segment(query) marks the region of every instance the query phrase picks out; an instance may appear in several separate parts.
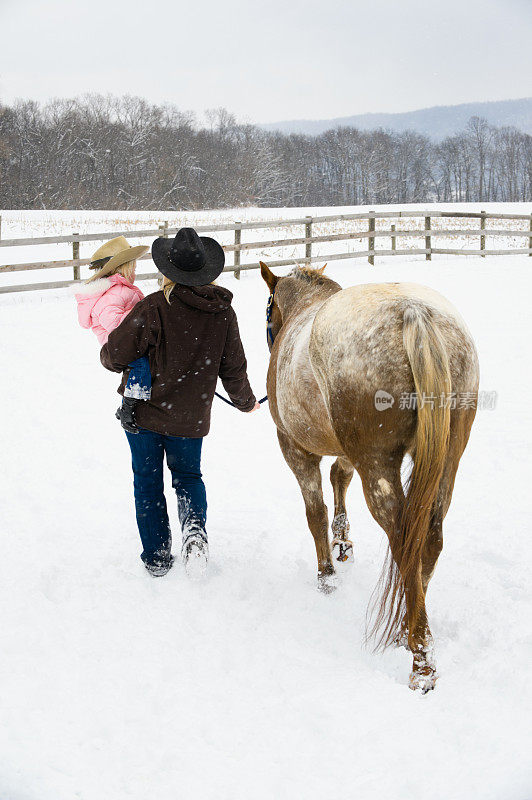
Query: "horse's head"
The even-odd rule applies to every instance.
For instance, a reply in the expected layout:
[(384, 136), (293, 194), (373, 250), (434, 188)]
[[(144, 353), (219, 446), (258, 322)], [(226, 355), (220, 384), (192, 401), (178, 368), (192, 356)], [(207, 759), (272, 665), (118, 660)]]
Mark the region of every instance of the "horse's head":
[(268, 266), (261, 261), (261, 274), (270, 291), (266, 312), (268, 344), (270, 351), (274, 341), (282, 326), (286, 316), (301, 299), (317, 292), (328, 291), (329, 284), (335, 287), (335, 291), (341, 287), (323, 275), (326, 265), (318, 269), (297, 266), (286, 276), (281, 277), (274, 275)]

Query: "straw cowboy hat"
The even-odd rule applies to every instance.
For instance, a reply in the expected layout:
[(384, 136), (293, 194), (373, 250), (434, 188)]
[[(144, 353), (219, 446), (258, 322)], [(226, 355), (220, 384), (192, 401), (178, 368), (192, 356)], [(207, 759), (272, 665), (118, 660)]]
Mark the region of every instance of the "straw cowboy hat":
[(193, 228), (181, 228), (173, 240), (161, 237), (157, 238), (152, 245), (152, 258), (161, 273), (174, 283), (189, 286), (200, 286), (208, 284), (215, 280), (223, 271), (225, 260), (225, 254), (220, 244), (210, 237), (200, 237)]
[(92, 257), (88, 268), (99, 271), (93, 276), (93, 279), (102, 278), (114, 273), (118, 267), (130, 261), (134, 261), (149, 250), (149, 246), (131, 246), (123, 236), (120, 236), (110, 240), (101, 246), (92, 256)]

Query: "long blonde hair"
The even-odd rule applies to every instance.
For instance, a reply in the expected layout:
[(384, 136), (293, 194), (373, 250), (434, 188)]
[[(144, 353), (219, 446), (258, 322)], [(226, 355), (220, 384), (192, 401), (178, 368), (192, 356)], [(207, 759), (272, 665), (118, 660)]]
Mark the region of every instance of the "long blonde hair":
[[(127, 280), (132, 284), (136, 268), (136, 262), (134, 259), (133, 261), (129, 261), (119, 266), (111, 273), (104, 277), (109, 277), (115, 274), (120, 274)], [(89, 283), (98, 279), (99, 278), (98, 274), (99, 270), (94, 275), (89, 278), (85, 283)]]
[(170, 296), (176, 284), (168, 278), (163, 277), (162, 282), (162, 290), (166, 300), (170, 305)]
[[(161, 283), (161, 288), (166, 299), (169, 305), (170, 303), (170, 297), (173, 290), (176, 284), (176, 283), (167, 278), (168, 277), (163, 276)], [(210, 285), (216, 285), (216, 281), (212, 281)]]

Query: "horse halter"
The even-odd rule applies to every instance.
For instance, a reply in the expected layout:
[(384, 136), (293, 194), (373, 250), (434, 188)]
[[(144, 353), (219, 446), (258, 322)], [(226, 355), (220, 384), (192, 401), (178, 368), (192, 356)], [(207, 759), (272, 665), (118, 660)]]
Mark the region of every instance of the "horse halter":
[(272, 318), (272, 313), (274, 301), (275, 288), (270, 295), (268, 299), (266, 310), (267, 334), (267, 340), (270, 345), (273, 345), (274, 339), (271, 328), (272, 328), (271, 322)]

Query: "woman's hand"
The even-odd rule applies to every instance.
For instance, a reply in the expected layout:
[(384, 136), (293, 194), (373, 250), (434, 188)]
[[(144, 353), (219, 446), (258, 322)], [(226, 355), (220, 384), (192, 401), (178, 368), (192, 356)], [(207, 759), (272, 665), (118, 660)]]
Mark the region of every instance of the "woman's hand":
[(247, 413), (252, 413), (252, 412), (260, 409), (260, 404), (257, 402), (256, 402), (253, 408), (248, 411)]

